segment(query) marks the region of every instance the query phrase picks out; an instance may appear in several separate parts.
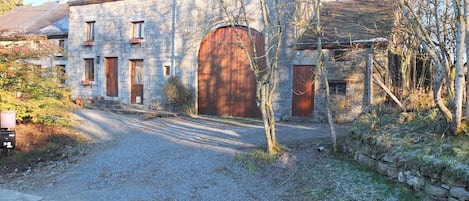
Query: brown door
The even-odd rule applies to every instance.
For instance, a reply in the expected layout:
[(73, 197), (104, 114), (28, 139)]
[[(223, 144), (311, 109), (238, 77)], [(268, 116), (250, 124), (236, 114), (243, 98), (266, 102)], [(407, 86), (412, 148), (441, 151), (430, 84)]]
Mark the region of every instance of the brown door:
[[(206, 114), (224, 116), (251, 117), (259, 117), (260, 113), (256, 103), (256, 85), (254, 75), (249, 66), (249, 60), (241, 48), (235, 45), (238, 41), (235, 30), (230, 27), (224, 27), (216, 30), (208, 34), (202, 42), (199, 52), (198, 87), (198, 102), (199, 114)], [(249, 48), (247, 28), (239, 27), (235, 28), (242, 38), (246, 39), (243, 43)], [(259, 54), (262, 54), (263, 40), (260, 34), (255, 31), (257, 47)], [(252, 53), (251, 49), (247, 50)]]
[(143, 83), (144, 73), (143, 60), (132, 60), (131, 63), (131, 104), (143, 104)]
[(118, 97), (118, 62), (117, 58), (107, 58), (105, 59), (106, 71), (106, 96), (111, 97)]
[(292, 116), (299, 116), (301, 117), (312, 116), (314, 105), (314, 88), (312, 79), (313, 77), (313, 72), (314, 66), (305, 65), (293, 66), (293, 84), (292, 107)]

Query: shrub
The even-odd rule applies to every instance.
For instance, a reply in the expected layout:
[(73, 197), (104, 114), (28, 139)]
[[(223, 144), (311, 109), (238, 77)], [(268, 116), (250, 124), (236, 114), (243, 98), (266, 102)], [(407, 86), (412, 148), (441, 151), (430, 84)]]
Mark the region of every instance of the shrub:
[[(73, 106), (72, 102), (69, 99), (70, 91), (59, 82), (63, 78), (57, 66), (45, 67), (40, 67), (26, 61), (33, 59), (46, 58), (54, 55), (52, 54), (58, 51), (54, 46), (47, 41), (45, 37), (29, 36), (23, 36), (22, 40), (9, 47), (4, 46), (0, 46), (0, 110), (15, 110), (17, 115), (17, 120), (21, 122), (26, 120), (46, 125), (71, 125), (72, 121), (70, 110)], [(36, 41), (35, 45), (31, 45), (32, 41)]]
[(164, 88), (164, 92), (168, 102), (173, 108), (173, 110), (177, 112), (192, 113), (192, 109), (194, 104), (194, 96), (193, 92), (186, 87), (184, 86), (179, 77), (175, 76), (171, 77), (170, 77)]

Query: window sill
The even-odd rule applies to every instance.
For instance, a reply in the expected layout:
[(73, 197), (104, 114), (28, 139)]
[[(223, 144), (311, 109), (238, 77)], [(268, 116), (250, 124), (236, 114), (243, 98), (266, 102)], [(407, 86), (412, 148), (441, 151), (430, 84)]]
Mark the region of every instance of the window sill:
[(94, 81), (84, 80), (80, 83), (84, 86), (92, 86), (93, 82)]
[(95, 41), (84, 41), (83, 45), (86, 46), (92, 46), (94, 42)]
[(139, 44), (143, 42), (143, 38), (132, 38), (132, 40), (131, 38), (129, 42), (132, 44)]

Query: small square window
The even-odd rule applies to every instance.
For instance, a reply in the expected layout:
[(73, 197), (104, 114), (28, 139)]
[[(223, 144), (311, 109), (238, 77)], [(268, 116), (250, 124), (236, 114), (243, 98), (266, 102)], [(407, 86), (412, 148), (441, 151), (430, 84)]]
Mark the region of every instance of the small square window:
[(142, 21), (138, 21), (136, 22), (132, 22), (132, 38), (137, 39), (143, 39), (144, 37), (144, 22)]
[(170, 75), (170, 71), (171, 69), (169, 65), (165, 65), (163, 68), (164, 73), (163, 71), (164, 75), (165, 76), (169, 76)]
[(92, 58), (86, 58), (85, 60), (84, 58), (85, 68), (85, 76), (84, 74), (85, 81), (94, 81), (94, 59)]
[(95, 37), (95, 29), (94, 24), (95, 26), (95, 21), (90, 21), (85, 23), (87, 24), (86, 31), (86, 41), (94, 41)]
[(337, 83), (329, 83), (329, 94), (332, 95), (346, 95), (346, 83), (344, 82), (339, 82)]

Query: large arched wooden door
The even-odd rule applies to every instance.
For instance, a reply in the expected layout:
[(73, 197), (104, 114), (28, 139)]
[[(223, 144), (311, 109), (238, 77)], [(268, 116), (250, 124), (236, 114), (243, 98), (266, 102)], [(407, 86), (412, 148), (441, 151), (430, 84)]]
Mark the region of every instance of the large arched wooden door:
[[(260, 112), (256, 103), (256, 88), (255, 77), (250, 67), (248, 57), (238, 45), (239, 41), (236, 32), (242, 38), (245, 46), (252, 55), (253, 50), (250, 46), (247, 28), (241, 27), (234, 28), (230, 27), (224, 27), (216, 30), (206, 35), (200, 46), (198, 61), (198, 110), (199, 114), (205, 114), (223, 116), (250, 117), (260, 117)], [(261, 35), (257, 32), (252, 30), (255, 36), (256, 48), (259, 54), (263, 54), (263, 40)]]

